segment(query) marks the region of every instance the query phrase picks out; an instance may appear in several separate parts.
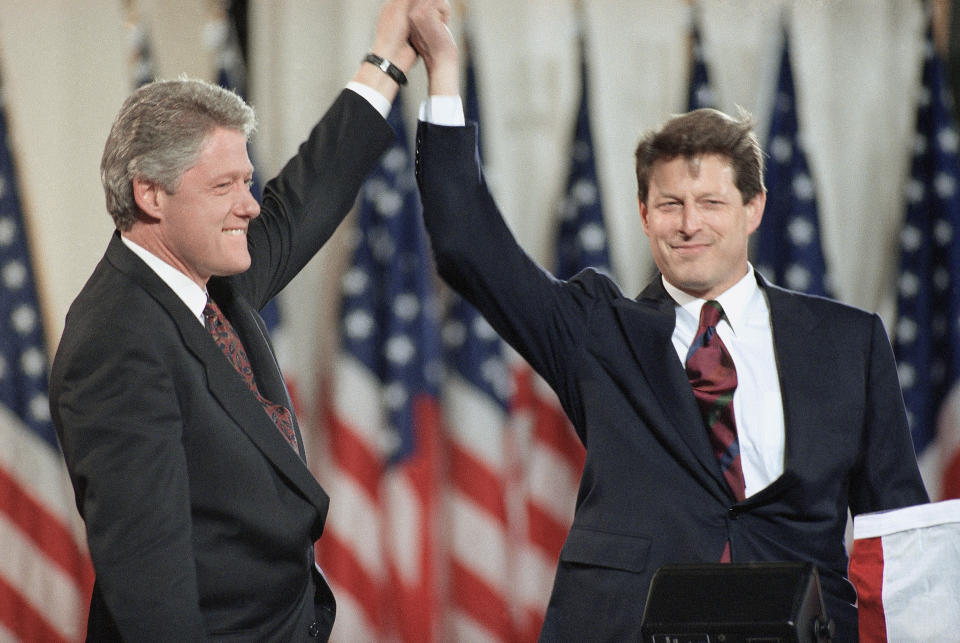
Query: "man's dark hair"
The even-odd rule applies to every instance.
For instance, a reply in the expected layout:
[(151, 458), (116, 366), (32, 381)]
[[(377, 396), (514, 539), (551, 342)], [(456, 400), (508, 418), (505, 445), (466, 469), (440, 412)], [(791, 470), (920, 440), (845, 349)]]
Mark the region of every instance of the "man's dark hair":
[(646, 133), (639, 142), (635, 153), (639, 200), (645, 204), (648, 194), (650, 175), (654, 164), (661, 161), (668, 161), (680, 157), (690, 160), (706, 154), (715, 154), (729, 159), (734, 173), (734, 182), (745, 204), (758, 194), (766, 191), (763, 181), (763, 152), (753, 131), (753, 123), (749, 114), (742, 109), (736, 119), (714, 109), (702, 108), (671, 118), (659, 130)]

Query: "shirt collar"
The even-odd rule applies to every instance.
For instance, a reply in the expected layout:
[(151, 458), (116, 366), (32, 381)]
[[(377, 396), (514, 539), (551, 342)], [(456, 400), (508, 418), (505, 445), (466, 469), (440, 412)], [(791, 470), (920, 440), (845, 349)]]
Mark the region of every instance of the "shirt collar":
[[(737, 328), (742, 328), (748, 321), (748, 308), (754, 297), (759, 291), (759, 286), (757, 282), (752, 264), (748, 264), (748, 272), (744, 277), (728, 289), (715, 298), (722, 306), (726, 319), (736, 335)], [(675, 302), (695, 320), (699, 320), (702, 306), (706, 300), (688, 294), (668, 282), (665, 277), (662, 277), (663, 284), (667, 292)]]
[(203, 324), (203, 311), (207, 301), (207, 292), (186, 275), (141, 246), (121, 234), (121, 241), (139, 257), (165, 282), (184, 303), (195, 317)]

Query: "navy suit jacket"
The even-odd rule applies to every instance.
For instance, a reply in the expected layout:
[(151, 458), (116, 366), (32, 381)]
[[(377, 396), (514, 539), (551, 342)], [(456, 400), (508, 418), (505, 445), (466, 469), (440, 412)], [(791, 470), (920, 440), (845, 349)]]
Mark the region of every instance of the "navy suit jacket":
[(475, 127), (451, 128), (420, 123), (417, 140), (417, 168), (426, 222), (440, 275), (481, 311), (492, 325), (552, 386), (587, 450), (573, 524), (562, 551), (542, 634), (544, 640), (637, 640), (651, 576), (664, 563), (717, 562), (729, 539), (733, 561), (811, 561), (819, 569), (829, 615), (838, 623), (838, 641), (856, 640), (855, 592), (848, 581), (844, 534), (848, 515), (927, 502), (912, 447), (891, 347), (879, 316), (835, 302), (784, 290), (759, 280), (768, 300), (785, 417), (785, 472), (772, 485), (737, 503), (722, 478), (684, 369), (671, 342), (676, 309), (658, 277), (635, 299), (626, 298), (609, 278), (589, 269), (568, 281), (557, 280), (528, 257), (512, 237), (486, 187), (477, 155)]
[[(114, 235), (101, 262), (70, 308), (51, 376), (51, 408), (87, 534), (96, 576), (88, 624), (89, 640), (186, 641), (219, 638), (234, 640), (297, 640), (328, 635), (335, 609), (333, 597), (313, 562), (313, 545), (323, 529), (329, 499), (305, 464), (303, 452), (292, 449), (200, 322), (168, 286)], [(261, 216), (250, 224), (248, 238), (252, 267), (240, 276), (210, 279), (207, 289), (237, 331), (247, 351), (261, 394), (292, 408), (259, 311), (316, 253), (352, 206), (361, 183), (394, 136), (386, 121), (359, 95), (345, 90), (276, 178), (265, 185)]]

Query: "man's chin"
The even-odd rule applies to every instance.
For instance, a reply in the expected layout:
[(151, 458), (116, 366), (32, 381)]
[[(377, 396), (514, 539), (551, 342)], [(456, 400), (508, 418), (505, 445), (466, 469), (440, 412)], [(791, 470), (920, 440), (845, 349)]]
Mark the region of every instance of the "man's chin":
[(685, 292), (703, 292), (710, 289), (712, 281), (703, 275), (692, 271), (685, 271), (681, 273), (676, 273), (667, 276), (668, 281)]
[(245, 261), (238, 261), (222, 267), (213, 272), (213, 276), (220, 277), (228, 277), (242, 273), (249, 269), (251, 262), (249, 258)]

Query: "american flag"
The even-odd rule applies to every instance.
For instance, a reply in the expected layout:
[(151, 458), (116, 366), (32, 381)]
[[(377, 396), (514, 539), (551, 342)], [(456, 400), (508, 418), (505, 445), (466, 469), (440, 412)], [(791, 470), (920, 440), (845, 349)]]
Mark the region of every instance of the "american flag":
[(233, 90), (241, 96), (245, 98), (247, 89), (246, 84), (247, 80), (246, 67), (236, 27), (231, 18), (230, 14), (231, 0), (220, 0), (212, 4), (212, 15), (205, 26), (204, 35), (207, 47), (213, 51), (216, 62), (216, 81), (222, 87)]
[(438, 385), (442, 372), (438, 307), (432, 287), (433, 274), (402, 116), (403, 109), (398, 96), (388, 118), (397, 135), (397, 143), (388, 150), (361, 190), (352, 260), (341, 281), (340, 348), (334, 362), (325, 415), (331, 471), (324, 481), (332, 499), (326, 529), (318, 544), (318, 557), (338, 599), (338, 610), (332, 639), (344, 641), (400, 640), (429, 642), (437, 639), (440, 615), (439, 560), (437, 521), (440, 504), (439, 476), (442, 456), (439, 432)]
[(132, 78), (134, 89), (153, 81), (157, 77), (148, 28), (137, 12), (133, 0), (126, 0), (126, 6), (129, 44), (131, 60)]
[(588, 71), (585, 44), (581, 39), (580, 48), (580, 69), (581, 91), (574, 134), (571, 147), (571, 157), (565, 193), (560, 205), (560, 223), (557, 239), (557, 259), (556, 276), (567, 280), (588, 266), (610, 275), (612, 271), (606, 231), (604, 222), (600, 186), (598, 181), (591, 130), (588, 95)]
[(958, 147), (960, 141), (953, 111), (953, 103), (942, 64), (934, 49), (932, 37), (928, 29), (921, 88), (916, 115), (916, 131), (912, 153), (911, 171), (906, 193), (906, 212), (900, 239), (900, 264), (898, 290), (898, 313), (894, 341), (900, 379), (914, 443), (930, 494), (935, 499), (960, 497), (960, 400), (955, 390), (960, 374), (960, 209)]
[(23, 641), (78, 641), (84, 638), (87, 607), (93, 582), (93, 573), (72, 491), (51, 420), (47, 392), (49, 363), (44, 343), (44, 333), (18, 193), (12, 157), (8, 147), (6, 120), (0, 95), (0, 552), (0, 640)]
[[(516, 498), (514, 453), (508, 413), (511, 381), (505, 355), (505, 344), (475, 308), (451, 291), (447, 290), (447, 312), (443, 329), (444, 355), (447, 374), (443, 388), (444, 425), (449, 457), (447, 513), (447, 546), (450, 604), (445, 633), (452, 640), (515, 641), (515, 583), (512, 575), (519, 571), (514, 563), (516, 548), (511, 529), (517, 517), (510, 500)], [(469, 30), (466, 30), (464, 50), (466, 85), (464, 101), (466, 119), (480, 123), (480, 105)]]
[(699, 23), (701, 18), (699, 6), (695, 6), (692, 14), (691, 39), (692, 56), (688, 97), (688, 110), (692, 111), (701, 108), (716, 108), (716, 100), (709, 77), (708, 69), (705, 59)]
[(757, 270), (773, 282), (798, 291), (820, 295), (828, 295), (828, 277), (820, 239), (815, 183), (809, 170), (799, 130), (794, 83), (790, 60), (788, 36), (784, 29), (780, 66), (768, 137), (766, 175), (765, 180), (768, 191), (763, 221), (756, 235), (753, 260)]
[[(525, 363), (514, 368), (515, 390), (513, 405), (515, 424), (528, 423), (530, 439), (521, 457), (526, 462), (525, 481), (525, 513), (526, 545), (522, 557), (521, 604), (524, 609), (525, 621), (520, 631), (526, 635), (524, 640), (533, 640), (541, 627), (560, 551), (570, 527), (585, 454), (584, 449), (552, 390)], [(559, 208), (560, 220), (556, 242), (556, 276), (567, 280), (588, 266), (612, 275), (609, 247), (603, 216), (601, 194), (595, 163), (589, 113), (589, 82), (585, 40), (581, 36), (579, 49), (581, 89), (565, 193)]]
[(510, 382), (502, 340), (478, 312), (461, 298), (454, 296), (443, 330), (443, 337), (448, 374), (443, 389), (444, 417), (449, 459), (447, 514), (450, 600), (450, 613), (447, 626), (451, 640), (515, 641), (513, 607), (515, 566), (510, 528), (512, 518), (509, 504), (512, 460), (507, 412)]

